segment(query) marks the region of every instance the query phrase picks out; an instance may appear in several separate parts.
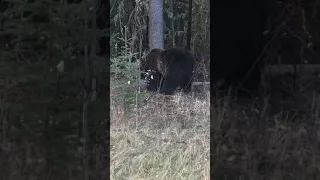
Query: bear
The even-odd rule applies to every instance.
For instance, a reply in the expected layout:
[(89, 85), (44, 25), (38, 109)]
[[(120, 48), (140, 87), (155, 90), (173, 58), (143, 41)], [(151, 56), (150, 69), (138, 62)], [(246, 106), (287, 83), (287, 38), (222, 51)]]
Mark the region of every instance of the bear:
[(155, 70), (157, 65), (156, 60), (159, 55), (163, 52), (163, 49), (157, 48), (153, 48), (155, 49), (150, 50), (146, 55), (144, 59), (145, 60), (141, 62), (141, 70), (147, 71), (151, 71)]
[(162, 83), (161, 79), (161, 75), (159, 71), (155, 70), (147, 70), (143, 79), (147, 80), (146, 81), (146, 88), (148, 91), (157, 92), (157, 91), (161, 85)]
[(163, 49), (155, 48), (150, 51), (147, 55), (145, 59), (144, 66), (150, 67), (152, 71), (151, 74), (154, 78), (148, 78), (147, 89), (152, 90), (157, 89), (160, 94), (171, 95), (179, 88), (184, 92), (187, 93), (191, 92), (191, 88), (193, 76), (194, 60), (193, 55), (188, 51), (181, 48), (175, 48)]

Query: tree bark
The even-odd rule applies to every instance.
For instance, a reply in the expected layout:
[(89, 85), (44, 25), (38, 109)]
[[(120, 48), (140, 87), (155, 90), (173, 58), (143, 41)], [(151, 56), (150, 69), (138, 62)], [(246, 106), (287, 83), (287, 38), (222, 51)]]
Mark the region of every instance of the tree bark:
[(162, 48), (164, 47), (163, 28), (163, 0), (149, 0), (149, 49), (158, 48)]

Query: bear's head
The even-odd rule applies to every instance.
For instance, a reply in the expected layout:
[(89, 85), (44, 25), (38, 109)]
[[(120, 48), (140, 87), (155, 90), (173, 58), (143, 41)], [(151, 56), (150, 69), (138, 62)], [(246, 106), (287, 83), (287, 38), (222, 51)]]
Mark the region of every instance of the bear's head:
[(160, 55), (164, 50), (162, 49), (157, 48), (150, 50), (145, 57), (144, 61), (142, 63), (142, 69), (146, 70), (149, 69), (156, 69), (157, 67), (157, 60)]
[(165, 76), (166, 74), (167, 62), (166, 51), (164, 49), (154, 48), (156, 49), (152, 49), (146, 56), (146, 63), (148, 63), (148, 67), (151, 69), (157, 69), (161, 74), (161, 75)]

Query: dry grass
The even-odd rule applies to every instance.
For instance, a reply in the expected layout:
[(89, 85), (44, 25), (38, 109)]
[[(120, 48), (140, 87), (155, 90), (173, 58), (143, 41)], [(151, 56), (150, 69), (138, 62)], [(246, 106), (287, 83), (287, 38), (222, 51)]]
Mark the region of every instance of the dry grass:
[(200, 180), (209, 179), (210, 163), (209, 153), (210, 149), (210, 120), (209, 107), (210, 109), (209, 91), (204, 99), (201, 100), (190, 96), (178, 94), (168, 99), (158, 96), (149, 99), (148, 103), (141, 107), (134, 109), (134, 113), (130, 116), (125, 116), (123, 105), (111, 101), (111, 143), (111, 172), (110, 177), (115, 180), (128, 179), (143, 179), (150, 180), (155, 179), (159, 180), (192, 179)]
[[(112, 102), (111, 113), (112, 122), (111, 129), (111, 179), (209, 179), (210, 168), (213, 179), (274, 180), (320, 180), (320, 97), (319, 93), (320, 83), (316, 82), (301, 83), (294, 88), (275, 82), (272, 86), (272, 96), (249, 100), (233, 99), (228, 96), (221, 98), (214, 98), (210, 107), (208, 94), (202, 100), (184, 95), (177, 95), (168, 100), (161, 96), (155, 97), (149, 100), (148, 104), (134, 110), (134, 115), (126, 117), (121, 105)], [(209, 116), (211, 117), (211, 150), (209, 146), (210, 139), (209, 134), (210, 129)], [(209, 151), (212, 151), (211, 168), (209, 164)]]
[(213, 158), (211, 172), (214, 179), (247, 179), (258, 180), (262, 179), (271, 180), (316, 180), (320, 179), (320, 102), (320, 97), (315, 86), (308, 90), (305, 90), (306, 85), (304, 85), (304, 90), (299, 89), (294, 92), (288, 92), (289, 89), (280, 96), (280, 92), (270, 98), (263, 98), (248, 102), (234, 101), (227, 97), (223, 99), (218, 99), (211, 105), (212, 137), (211, 135), (212, 145), (211, 153)]

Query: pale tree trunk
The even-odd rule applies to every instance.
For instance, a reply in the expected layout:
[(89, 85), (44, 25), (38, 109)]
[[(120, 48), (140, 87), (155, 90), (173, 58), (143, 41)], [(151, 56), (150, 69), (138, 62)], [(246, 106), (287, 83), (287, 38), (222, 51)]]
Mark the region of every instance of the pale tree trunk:
[(162, 48), (164, 47), (163, 30), (163, 0), (149, 0), (149, 35), (148, 33), (149, 39), (149, 49), (158, 48)]

